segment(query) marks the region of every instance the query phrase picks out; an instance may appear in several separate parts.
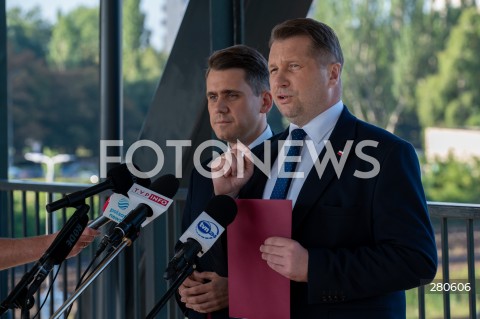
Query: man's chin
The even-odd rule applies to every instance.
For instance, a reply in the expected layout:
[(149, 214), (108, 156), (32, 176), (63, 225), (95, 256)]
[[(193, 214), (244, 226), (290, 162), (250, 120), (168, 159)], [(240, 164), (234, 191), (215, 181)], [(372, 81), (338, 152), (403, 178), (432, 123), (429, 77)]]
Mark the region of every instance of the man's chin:
[(222, 132), (215, 133), (215, 134), (219, 140), (220, 140), (231, 143), (230, 141), (236, 141), (236, 136), (233, 135), (228, 133)]

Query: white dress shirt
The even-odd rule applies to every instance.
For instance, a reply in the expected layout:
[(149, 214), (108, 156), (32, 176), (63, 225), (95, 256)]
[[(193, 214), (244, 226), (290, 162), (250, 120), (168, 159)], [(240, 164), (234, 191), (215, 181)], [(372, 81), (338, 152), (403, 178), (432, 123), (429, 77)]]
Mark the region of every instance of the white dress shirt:
[[(250, 150), (264, 142), (266, 140), (272, 137), (273, 135), (273, 133), (269, 125), (267, 123), (267, 126), (263, 132), (251, 143), (247, 146)], [(229, 151), (231, 150), (230, 143), (227, 143), (228, 148), (227, 151)]]
[[(297, 178), (293, 178), (288, 191), (286, 199), (292, 200), (292, 207), (294, 207), (301, 189), (307, 176), (324, 147), (324, 141), (328, 140), (338, 120), (343, 109), (343, 103), (341, 100), (331, 107), (317, 116), (305, 125), (301, 127), (291, 123), (289, 127), (289, 134), (286, 141), (291, 141), (291, 132), (295, 129), (302, 128), (307, 134), (304, 141), (301, 153), (301, 161), (297, 163), (295, 173)], [(267, 181), (264, 190), (263, 199), (269, 199), (279, 174), (279, 168), (283, 167), (284, 158), (288, 151), (288, 142), (286, 142), (284, 147), (280, 148), (279, 144), (279, 154), (275, 162), (272, 167), (271, 176)], [(313, 146), (309, 152), (307, 144), (313, 145), (317, 156), (313, 156)], [(282, 163), (279, 163), (281, 159)]]

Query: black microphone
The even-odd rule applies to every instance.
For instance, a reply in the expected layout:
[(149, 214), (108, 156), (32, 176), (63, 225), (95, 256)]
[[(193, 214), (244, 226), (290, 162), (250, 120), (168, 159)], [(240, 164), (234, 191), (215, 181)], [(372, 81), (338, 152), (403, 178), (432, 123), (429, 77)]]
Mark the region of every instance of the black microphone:
[(55, 238), (54, 240), (43, 256), (40, 261), (49, 259), (53, 265), (58, 265), (65, 260), (68, 255), (76, 244), (87, 225), (89, 219), (87, 214), (89, 209), (89, 205), (83, 205), (79, 207), (80, 213), (80, 217), (72, 222), (68, 221)]
[[(157, 180), (158, 185), (157, 192), (158, 193), (168, 198), (173, 198), (178, 190), (178, 186), (174, 186), (178, 184), (178, 182), (174, 176), (170, 174), (168, 174), (161, 177)], [(88, 228), (97, 229), (110, 222), (118, 223), (118, 221), (113, 220), (109, 217), (107, 217), (103, 214), (98, 217), (88, 224)], [(114, 196), (110, 196), (108, 200), (109, 204), (104, 206), (104, 211), (109, 209), (109, 205), (118, 206), (119, 199)], [(127, 214), (134, 209), (129, 207), (122, 213)], [(141, 185), (147, 187), (149, 185)], [(121, 199), (124, 200), (124, 198), (120, 196)]]
[(51, 271), (54, 265), (58, 265), (63, 262), (79, 239), (88, 222), (88, 212), (90, 207), (85, 204), (81, 204), (69, 220), (65, 224), (59, 232), (49, 247), (42, 256), (26, 274), (25, 274), (0, 306), (0, 316), (9, 309), (18, 308), (23, 308), (26, 303), (33, 306), (34, 302), (32, 296), (39, 288), (42, 283)]
[(180, 238), (179, 249), (170, 261), (164, 274), (164, 279), (168, 280), (175, 277), (189, 265), (193, 262), (196, 256), (200, 257), (210, 249), (219, 238), (229, 224), (235, 219), (237, 212), (237, 206), (234, 200), (230, 197), (226, 195), (219, 195), (212, 198), (209, 202), (206, 209), (197, 218)]
[(46, 205), (46, 208), (49, 213), (65, 207), (69, 207), (76, 206), (81, 203), (87, 198), (97, 194), (105, 190), (112, 189), (114, 193), (126, 194), (127, 192), (134, 183), (147, 187), (150, 185), (150, 178), (138, 178), (129, 171), (127, 164), (123, 163), (114, 167), (107, 172), (107, 179), (104, 181), (98, 184), (83, 190), (72, 193), (63, 198)]
[[(130, 212), (108, 235), (105, 235), (97, 251), (97, 255), (103, 251), (109, 243), (114, 246), (118, 245), (124, 237), (131, 239), (135, 239), (140, 225), (149, 217), (153, 216), (154, 212), (163, 213), (165, 208), (159, 206), (158, 202), (162, 201), (161, 196), (169, 198), (174, 197), (179, 187), (179, 181), (173, 174), (168, 174), (159, 178), (153, 182), (150, 188), (151, 194), (148, 194), (148, 197), (143, 197), (137, 207)], [(135, 184), (131, 187), (135, 189)]]
[(57, 235), (52, 243), (43, 255), (37, 262), (32, 269), (35, 269), (34, 279), (28, 289), (28, 294), (31, 295), (39, 289), (42, 283), (51, 271), (54, 265), (59, 265), (65, 260), (79, 239), (88, 222), (89, 219), (87, 214), (90, 207), (85, 204), (81, 204), (75, 213), (62, 228)]

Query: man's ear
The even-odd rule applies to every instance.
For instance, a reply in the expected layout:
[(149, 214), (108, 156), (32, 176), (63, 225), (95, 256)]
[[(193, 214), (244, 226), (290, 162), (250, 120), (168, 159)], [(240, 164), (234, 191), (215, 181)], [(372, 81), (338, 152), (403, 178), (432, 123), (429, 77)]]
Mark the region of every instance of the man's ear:
[(334, 85), (338, 84), (338, 83), (340, 80), (341, 68), (341, 64), (339, 63), (331, 63), (329, 66), (329, 73), (330, 77), (329, 79), (331, 84)]
[(263, 91), (261, 94), (262, 102), (262, 106), (260, 110), (260, 113), (265, 113), (265, 114), (269, 112), (273, 105), (273, 98), (271, 93), (269, 92), (271, 91)]

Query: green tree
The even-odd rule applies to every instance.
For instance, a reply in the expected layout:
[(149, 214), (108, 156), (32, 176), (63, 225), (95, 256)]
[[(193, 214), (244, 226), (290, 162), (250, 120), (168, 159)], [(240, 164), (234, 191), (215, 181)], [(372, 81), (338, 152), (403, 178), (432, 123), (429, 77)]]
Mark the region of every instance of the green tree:
[(140, 0), (124, 0), (122, 10), (123, 14), (122, 15), (123, 19), (122, 21), (123, 27), (122, 31), (123, 45), (123, 53), (128, 54), (134, 51), (137, 51), (141, 48), (146, 46), (148, 39), (143, 36), (148, 34), (144, 27), (145, 19), (145, 14), (140, 11)]
[(419, 129), (415, 109), (415, 84), (422, 69), (418, 67), (422, 52), (417, 46), (417, 35), (424, 25), (423, 1), (405, 0), (380, 1), (376, 2), (366, 1), (317, 1), (316, 13), (315, 17), (333, 27), (341, 41), (345, 59), (345, 65), (342, 76), (344, 84), (344, 101), (358, 117), (396, 133), (419, 145)]
[(166, 61), (166, 56), (158, 52), (150, 46), (149, 41), (151, 32), (145, 28), (145, 14), (140, 9), (140, 0), (125, 0), (123, 4), (123, 31), (122, 35), (123, 41), (123, 74), (126, 81), (132, 83), (136, 81), (140, 81), (144, 83), (145, 78), (154, 81), (158, 81)]
[(99, 127), (98, 112), (99, 107), (98, 76), (98, 71), (96, 67), (59, 71), (53, 70), (47, 65), (45, 56), (51, 33), (50, 26), (40, 18), (41, 12), (37, 9), (25, 14), (19, 9), (13, 9), (9, 11), (8, 38), (8, 63), (9, 103), (13, 121), (13, 146), (20, 158), (25, 150), (29, 150), (29, 145), (36, 143), (56, 150), (60, 152), (74, 153), (78, 147), (84, 147), (94, 151), (98, 150)]
[(60, 70), (94, 65), (98, 65), (99, 61), (99, 8), (79, 7), (65, 15), (59, 15), (57, 24), (53, 27), (52, 36), (49, 45), (49, 53), (48, 60), (54, 67)]
[(419, 140), (419, 128), (415, 110), (415, 84), (417, 79), (420, 75), (418, 65), (423, 51), (417, 49), (417, 32), (423, 28), (422, 22), (424, 17), (423, 8), (423, 1), (409, 1), (400, 0), (392, 2), (390, 13), (391, 19), (391, 29), (388, 29), (391, 37), (393, 52), (392, 60), (390, 65), (392, 80), (392, 85), (391, 89), (392, 97), (392, 107), (387, 115), (388, 119), (386, 129), (398, 134), (417, 145), (421, 144)]
[(41, 18), (41, 13), (40, 8), (36, 7), (31, 10), (24, 13), (20, 8), (13, 8), (8, 11), (7, 16), (8, 36), (7, 34), (8, 43), (11, 48), (13, 53), (17, 53), (23, 51), (31, 51), (35, 56), (44, 57), (48, 49), (48, 44), (51, 34), (51, 25), (46, 21)]
[(438, 71), (419, 83), (417, 93), (420, 106), (419, 111), (420, 120), (424, 126), (438, 125), (447, 127), (480, 126), (480, 92), (478, 88), (479, 83), (480, 61), (478, 54), (480, 50), (480, 15), (475, 7), (463, 10), (456, 26), (452, 30), (447, 42), (446, 48), (438, 54)]
[(44, 60), (33, 55), (32, 51), (24, 51), (14, 54), (9, 50), (8, 69), (11, 88), (9, 92), (13, 122), (14, 147), (20, 155), (33, 141), (62, 153), (74, 153), (78, 147), (85, 147), (98, 154), (99, 126), (99, 95), (98, 70), (92, 67), (74, 70), (56, 71), (49, 69)]
[(392, 85), (392, 80), (390, 64), (393, 59), (392, 25), (387, 2), (381, 1), (376, 2), (368, 1), (326, 0), (317, 2), (316, 15), (317, 19), (324, 22), (333, 27), (341, 41), (345, 60), (342, 76), (344, 84), (344, 101), (353, 111), (359, 117), (383, 127), (387, 127), (390, 114), (394, 106), (392, 94), (389, 89)]
[(429, 7), (430, 1), (401, 0), (379, 1), (375, 2), (363, 0), (353, 2), (346, 0), (324, 0), (316, 2), (315, 17), (333, 27), (340, 39), (345, 57), (345, 65), (342, 76), (344, 84), (344, 101), (357, 116), (395, 133), (411, 141), (420, 147), (420, 133), (421, 129), (417, 114), (418, 104), (416, 88), (418, 81), (437, 70), (437, 52), (443, 49), (451, 26), (455, 24), (461, 10), (473, 4), (465, 0), (462, 8), (452, 8), (448, 2), (444, 10), (436, 11)]
[(144, 27), (145, 15), (140, 10), (140, 0), (126, 0), (123, 2), (122, 37), (123, 40), (122, 45), (123, 59), (122, 64), (124, 77), (128, 80), (134, 80), (140, 78), (140, 68), (139, 64), (140, 62), (139, 55), (140, 55), (142, 35), (144, 32)]
[(145, 14), (140, 11), (140, 0), (125, 0), (123, 4), (123, 66), (124, 88), (124, 111), (125, 119), (129, 119), (124, 124), (124, 145), (127, 147), (137, 140), (144, 119), (146, 115), (167, 58), (166, 55), (155, 50), (149, 43), (150, 31), (145, 28)]
[(458, 162), (452, 154), (446, 160), (436, 160), (423, 166), (425, 171), (423, 178), (423, 183), (428, 201), (435, 201), (471, 203), (480, 203), (480, 189), (478, 186), (478, 181), (480, 178), (480, 158), (474, 158), (469, 162)]
[[(13, 121), (14, 148), (20, 154), (34, 142), (62, 153), (74, 153), (80, 148), (97, 155), (99, 151), (99, 115), (100, 105), (98, 69), (99, 44), (98, 29), (98, 8), (89, 9), (80, 7), (58, 18), (58, 23), (51, 27), (42, 20), (38, 9), (32, 13), (23, 14), (20, 9), (15, 9), (9, 14), (8, 37), (8, 52), (9, 100)], [(166, 59), (165, 55), (156, 51), (148, 42), (149, 32), (143, 28), (144, 17), (139, 11), (139, 1), (125, 1), (125, 10), (142, 19), (129, 18), (125, 17), (125, 33), (130, 35), (125, 41), (125, 46), (134, 58), (135, 63), (128, 63), (125, 69), (134, 76), (125, 76), (124, 87), (124, 127), (125, 145), (129, 145), (137, 139), (142, 123), (152, 99)], [(128, 6), (134, 4), (136, 9)]]
[(40, 141), (47, 137), (46, 129), (42, 124), (41, 120), (43, 113), (40, 106), (49, 101), (49, 89), (51, 81), (51, 75), (42, 58), (37, 56), (30, 50), (26, 50), (18, 52), (14, 52), (13, 47), (9, 45), (7, 54), (8, 56), (8, 77), (9, 89), (8, 93), (9, 97), (9, 109), (12, 114), (13, 124), (13, 146), (20, 154), (24, 147), (32, 141)]

